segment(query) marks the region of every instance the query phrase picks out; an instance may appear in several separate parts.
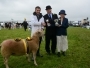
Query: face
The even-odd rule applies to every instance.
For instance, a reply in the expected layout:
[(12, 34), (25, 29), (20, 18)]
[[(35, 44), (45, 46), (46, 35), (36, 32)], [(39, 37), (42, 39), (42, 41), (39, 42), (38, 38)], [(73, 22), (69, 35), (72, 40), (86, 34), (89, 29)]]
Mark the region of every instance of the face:
[(40, 14), (41, 10), (42, 9), (36, 8), (35, 10), (36, 14)]
[(47, 9), (49, 10), (46, 10), (48, 14), (52, 13), (52, 9)]
[(64, 14), (60, 14), (60, 17), (63, 18), (66, 16)]

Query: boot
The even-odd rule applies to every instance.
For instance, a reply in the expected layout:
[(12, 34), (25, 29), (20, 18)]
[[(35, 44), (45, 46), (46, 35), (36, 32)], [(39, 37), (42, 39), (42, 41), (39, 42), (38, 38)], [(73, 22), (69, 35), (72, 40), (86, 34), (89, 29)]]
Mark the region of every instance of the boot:
[(59, 51), (57, 54), (58, 58), (59, 57), (61, 56)]
[(64, 56), (66, 56), (65, 51), (63, 51), (62, 54)]

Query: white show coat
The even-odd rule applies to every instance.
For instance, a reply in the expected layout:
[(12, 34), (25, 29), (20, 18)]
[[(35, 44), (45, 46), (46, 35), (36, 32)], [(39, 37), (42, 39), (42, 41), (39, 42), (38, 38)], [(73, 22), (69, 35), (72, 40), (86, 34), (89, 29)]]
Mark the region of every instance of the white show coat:
[(31, 38), (32, 36), (37, 30), (40, 30), (44, 27), (40, 24), (43, 23), (44, 23), (44, 18), (42, 17), (38, 22), (38, 20), (36, 15), (31, 15), (30, 20), (29, 26), (30, 24), (31, 26)]

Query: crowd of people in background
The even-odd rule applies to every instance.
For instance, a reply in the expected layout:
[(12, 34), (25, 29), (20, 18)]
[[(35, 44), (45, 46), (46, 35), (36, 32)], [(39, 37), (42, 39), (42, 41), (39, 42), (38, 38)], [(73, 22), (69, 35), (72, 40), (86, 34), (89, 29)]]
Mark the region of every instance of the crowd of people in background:
[(25, 31), (26, 31), (26, 30), (28, 26), (28, 25), (27, 21), (25, 21), (21, 23), (16, 22), (18, 23), (16, 23), (12, 22), (14, 23), (10, 22), (0, 23), (0, 31), (2, 28), (6, 29), (10, 29), (8, 30), (13, 29), (18, 29), (24, 27)]

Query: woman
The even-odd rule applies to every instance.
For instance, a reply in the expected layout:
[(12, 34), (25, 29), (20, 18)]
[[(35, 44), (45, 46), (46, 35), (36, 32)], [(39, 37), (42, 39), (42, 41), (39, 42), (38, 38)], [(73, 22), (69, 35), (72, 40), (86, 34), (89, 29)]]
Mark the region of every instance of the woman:
[(68, 19), (66, 17), (65, 19), (65, 14), (66, 16), (65, 10), (61, 10), (59, 13), (60, 17), (58, 21), (57, 30), (57, 48), (58, 54), (57, 54), (59, 58), (61, 53), (62, 51), (62, 53), (65, 57), (65, 53), (68, 48), (67, 34), (68, 23)]

